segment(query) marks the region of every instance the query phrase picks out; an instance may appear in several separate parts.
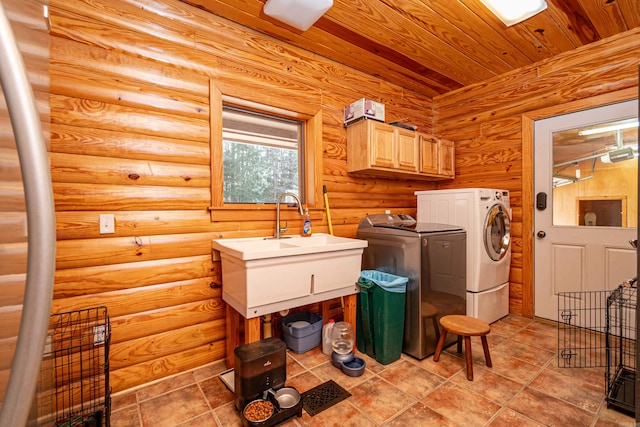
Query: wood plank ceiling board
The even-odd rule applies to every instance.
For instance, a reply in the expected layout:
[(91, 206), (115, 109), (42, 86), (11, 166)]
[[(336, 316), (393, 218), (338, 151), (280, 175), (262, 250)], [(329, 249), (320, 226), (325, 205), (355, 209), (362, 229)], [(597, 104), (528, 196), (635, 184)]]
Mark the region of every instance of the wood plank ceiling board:
[(574, 47), (580, 46), (594, 42), (600, 39), (598, 35), (597, 31), (589, 19), (578, 0), (553, 0), (548, 2), (548, 10), (552, 19), (558, 23), (565, 33), (568, 38), (574, 43)]
[(325, 16), (329, 19), (338, 23), (356, 33), (386, 45), (421, 64), (430, 67), (439, 73), (459, 83), (466, 85), (476, 81), (478, 74), (482, 80), (496, 75), (482, 65), (449, 46), (446, 42), (408, 19), (399, 13), (395, 12), (382, 2), (366, 0), (334, 0), (334, 7), (330, 9)]
[[(468, 27), (461, 22), (463, 28), (451, 24), (445, 15), (439, 13), (430, 7), (432, 2), (428, 3), (421, 0), (383, 0), (382, 2), (394, 11), (403, 16), (409, 21), (414, 22), (418, 28), (418, 36), (422, 28), (453, 48), (475, 60), (479, 64), (496, 74), (507, 72), (513, 68), (502, 59), (500, 54), (496, 55), (496, 50), (492, 50), (487, 44), (479, 43), (468, 34)], [(445, 9), (454, 16), (460, 15), (460, 4), (450, 2)]]
[(586, 12), (590, 20), (593, 24), (601, 38), (608, 37), (628, 29), (626, 25), (620, 9), (616, 0), (579, 0)]
[[(535, 16), (508, 28), (478, 0), (454, 0), (443, 2), (423, 0), (334, 0), (333, 6), (309, 30), (302, 32), (265, 15), (262, 10), (266, 0), (181, 0), (194, 6), (352, 68), (424, 95), (432, 97), (465, 87), (520, 68), (640, 26), (640, 2), (636, 0), (547, 0), (548, 8)], [(155, 0), (139, 0), (146, 7), (153, 7)]]
[(637, 0), (616, 0), (623, 14), (623, 15), (627, 28), (630, 29), (640, 26), (640, 2)]
[[(502, 33), (496, 29), (485, 20), (476, 14), (471, 12), (462, 2), (455, 3), (456, 7), (452, 7), (453, 3), (437, 2), (429, 2), (429, 7), (436, 13), (440, 15), (447, 20), (449, 24), (461, 29), (463, 33), (473, 40), (474, 43), (482, 45), (489, 49), (495, 56), (499, 55), (502, 61), (510, 65), (512, 69), (517, 68), (530, 63), (530, 59), (511, 43)], [(424, 4), (428, 0), (422, 0)], [(481, 40), (480, 44), (477, 40)]]
[(388, 47), (359, 35), (323, 17), (305, 33), (278, 22), (262, 13), (264, 1), (256, 0), (183, 0), (183, 2), (231, 20), (324, 57), (371, 75), (393, 82), (403, 82), (405, 87), (428, 96), (433, 96), (447, 91), (454, 87), (462, 87), (462, 85), (441, 75)]

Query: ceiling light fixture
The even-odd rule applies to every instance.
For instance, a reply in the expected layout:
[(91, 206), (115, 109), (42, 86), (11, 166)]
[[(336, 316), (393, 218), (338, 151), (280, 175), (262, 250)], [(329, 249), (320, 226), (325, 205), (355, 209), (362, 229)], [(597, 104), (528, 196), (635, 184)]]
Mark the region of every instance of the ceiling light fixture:
[(267, 0), (263, 10), (265, 14), (290, 26), (300, 30), (305, 31), (311, 27), (333, 4), (333, 0)]
[(619, 130), (629, 129), (638, 127), (639, 123), (637, 120), (632, 122), (619, 124), (615, 125), (607, 126), (580, 131), (579, 134), (581, 136), (591, 135)]
[(547, 5), (545, 0), (482, 0), (480, 1), (508, 27), (525, 20), (546, 9)]

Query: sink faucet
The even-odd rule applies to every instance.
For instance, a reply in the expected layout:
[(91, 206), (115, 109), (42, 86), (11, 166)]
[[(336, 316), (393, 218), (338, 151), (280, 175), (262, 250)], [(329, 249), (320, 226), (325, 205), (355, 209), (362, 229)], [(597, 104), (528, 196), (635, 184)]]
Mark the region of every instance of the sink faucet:
[(298, 212), (301, 216), (305, 214), (302, 208), (302, 204), (299, 198), (296, 194), (290, 192), (286, 192), (278, 197), (276, 205), (276, 220), (275, 239), (279, 239), (283, 237), (281, 237), (281, 232), (287, 231), (287, 226), (281, 229), (280, 214), (280, 206), (281, 202), (285, 197), (290, 196), (294, 198), (297, 204)]

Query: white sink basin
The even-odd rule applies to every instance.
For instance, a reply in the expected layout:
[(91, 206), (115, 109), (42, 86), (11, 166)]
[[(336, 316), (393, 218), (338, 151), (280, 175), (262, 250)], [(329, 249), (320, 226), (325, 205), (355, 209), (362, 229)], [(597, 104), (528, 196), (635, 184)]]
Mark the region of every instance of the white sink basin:
[(246, 318), (250, 318), (358, 292), (356, 284), (360, 274), (362, 253), (368, 242), (364, 240), (334, 236), (320, 233), (308, 237), (294, 236), (280, 239), (258, 238), (243, 238), (217, 239), (212, 241), (212, 247), (220, 252), (222, 262), (223, 290), (223, 299)]
[(280, 239), (266, 238), (241, 238), (221, 239), (213, 240), (212, 247), (217, 250), (230, 256), (243, 260), (259, 259), (291, 256), (315, 253), (328, 252), (350, 249), (363, 248), (367, 246), (367, 241), (363, 240), (334, 236), (327, 234), (313, 234), (312, 236), (306, 237), (297, 236), (285, 237)]

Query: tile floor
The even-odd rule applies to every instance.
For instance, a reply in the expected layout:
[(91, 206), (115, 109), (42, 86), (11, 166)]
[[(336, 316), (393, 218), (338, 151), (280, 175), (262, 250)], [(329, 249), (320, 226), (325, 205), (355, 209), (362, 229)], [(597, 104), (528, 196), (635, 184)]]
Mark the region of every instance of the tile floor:
[[(509, 426), (635, 426), (634, 419), (606, 407), (604, 368), (557, 368), (558, 333), (556, 323), (510, 315), (493, 324), (488, 339), (494, 368), (486, 368), (480, 340), (473, 341), (474, 382), (467, 381), (463, 359), (455, 352), (456, 346), (450, 346), (435, 364), (430, 356), (420, 361), (403, 354), (401, 359), (388, 365), (382, 365), (364, 355), (368, 367), (362, 377), (348, 377), (332, 365), (329, 358), (317, 348), (303, 354), (287, 353), (287, 385), (296, 387), (301, 393), (332, 378), (353, 396), (313, 417), (306, 413), (283, 424), (288, 427), (341, 426)], [(242, 426), (239, 414), (234, 408), (233, 395), (223, 384), (217, 375), (226, 369), (221, 361), (134, 390), (112, 396), (111, 427), (228, 426)]]

